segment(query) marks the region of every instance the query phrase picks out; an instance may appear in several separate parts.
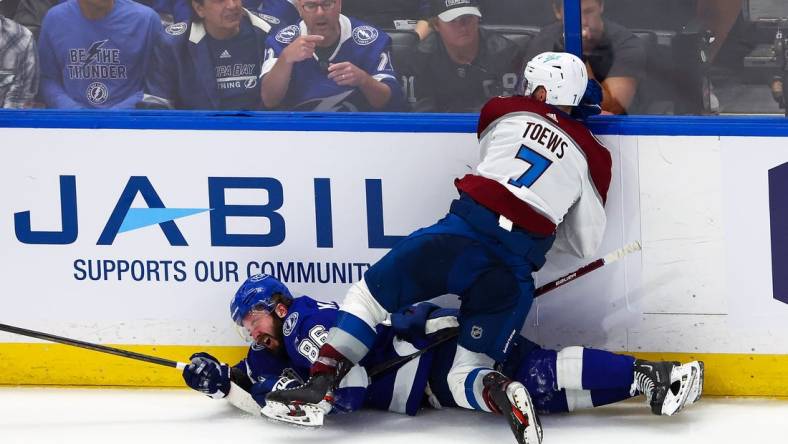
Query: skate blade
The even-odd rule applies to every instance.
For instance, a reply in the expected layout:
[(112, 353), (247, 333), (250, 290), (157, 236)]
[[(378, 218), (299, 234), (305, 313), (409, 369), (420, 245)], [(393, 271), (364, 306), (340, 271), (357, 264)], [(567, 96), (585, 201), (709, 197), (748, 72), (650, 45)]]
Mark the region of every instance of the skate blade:
[(528, 424), (522, 436), (523, 442), (527, 444), (541, 444), (543, 435), (541, 427), (537, 419), (531, 398), (527, 390), (521, 386), (507, 393), (513, 408), (517, 409), (521, 414), (526, 416)]
[(268, 401), (261, 411), (264, 416), (270, 419), (278, 421), (305, 427), (319, 427), (323, 425), (324, 414), (323, 410), (316, 406), (309, 404), (290, 405), (272, 401)]
[(674, 368), (671, 372), (671, 381), (675, 382), (680, 382), (678, 390), (675, 394), (670, 388), (663, 404), (662, 414), (668, 416), (674, 415), (681, 411), (686, 405), (694, 403), (700, 396), (702, 389), (702, 382), (703, 366), (698, 361), (694, 361)]
[(704, 384), (704, 375), (705, 369), (703, 361), (697, 361), (699, 369), (698, 375), (697, 382), (690, 391), (688, 400), (687, 404), (693, 404), (698, 401), (699, 401), (702, 396)]

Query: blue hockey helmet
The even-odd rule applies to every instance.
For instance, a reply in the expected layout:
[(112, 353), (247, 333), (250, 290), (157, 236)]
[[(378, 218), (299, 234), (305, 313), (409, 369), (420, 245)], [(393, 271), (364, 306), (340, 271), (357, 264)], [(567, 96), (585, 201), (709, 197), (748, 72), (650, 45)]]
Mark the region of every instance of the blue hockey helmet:
[(250, 311), (255, 310), (265, 311), (272, 313), (276, 304), (273, 299), (274, 294), (280, 294), (287, 300), (292, 300), (293, 298), (287, 287), (280, 281), (271, 275), (263, 274), (256, 274), (247, 279), (236, 292), (231, 301), (230, 308), (231, 317), (236, 324), (241, 326), (243, 320)]

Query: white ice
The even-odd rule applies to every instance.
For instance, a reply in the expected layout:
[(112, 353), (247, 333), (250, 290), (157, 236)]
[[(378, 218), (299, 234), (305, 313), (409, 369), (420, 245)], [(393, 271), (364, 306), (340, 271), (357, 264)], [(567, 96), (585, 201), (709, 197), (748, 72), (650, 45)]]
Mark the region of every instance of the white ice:
[[(227, 443), (238, 444), (317, 444), (330, 443), (353, 444), (463, 444), (516, 443), (502, 417), (457, 409), (424, 410), (416, 418), (386, 412), (366, 411), (329, 417), (321, 429), (308, 429), (276, 423), (243, 413), (223, 401), (217, 401), (188, 390), (40, 388), (6, 388), (0, 388), (0, 444), (68, 443), (91, 444), (133, 443), (138, 444), (174, 443), (205, 444)], [(717, 444), (788, 443), (788, 400), (716, 398), (705, 398), (673, 418), (653, 416), (640, 399), (592, 410), (542, 417), (546, 444), (666, 444), (712, 443)]]

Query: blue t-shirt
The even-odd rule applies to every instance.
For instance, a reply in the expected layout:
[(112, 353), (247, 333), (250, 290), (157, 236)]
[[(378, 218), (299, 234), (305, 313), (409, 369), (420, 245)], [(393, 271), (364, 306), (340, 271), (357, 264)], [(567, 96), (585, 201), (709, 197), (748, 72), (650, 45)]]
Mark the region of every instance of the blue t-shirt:
[[(386, 33), (355, 19), (340, 15), (340, 36), (335, 52), (325, 61), (319, 62), (316, 57), (296, 63), (293, 67), (288, 91), (279, 108), (303, 111), (374, 111), (360, 89), (348, 86), (341, 86), (327, 77), (326, 67), (330, 63), (350, 62), (366, 72), (376, 80), (386, 84), (391, 90), (391, 97), (387, 105), (378, 111), (400, 111), (404, 103), (402, 91), (392, 64), (390, 55), (391, 39)], [(264, 76), (272, 69), (283, 50), (299, 36), (309, 34), (305, 24), (302, 20), (299, 24), (286, 27), (270, 35), (266, 43), (268, 47), (262, 71)]]
[(213, 62), (220, 105), (219, 109), (258, 109), (260, 104), (259, 59), (255, 41), (257, 37), (250, 22), (246, 20), (241, 20), (240, 31), (236, 36), (225, 40), (217, 40), (206, 34), (206, 40)]
[(297, 23), (301, 20), (299, 13), (293, 3), (287, 0), (243, 0), (243, 6), (252, 13), (269, 23), (274, 31), (287, 26)]
[(69, 0), (50, 9), (43, 20), (39, 42), (39, 52), (41, 75), (41, 94), (48, 107), (69, 109), (86, 108), (133, 108), (142, 97), (143, 81), (154, 38), (162, 29), (158, 14), (150, 8), (129, 0), (115, 0), (113, 8), (105, 17), (97, 20), (89, 20), (84, 17), (77, 0)]

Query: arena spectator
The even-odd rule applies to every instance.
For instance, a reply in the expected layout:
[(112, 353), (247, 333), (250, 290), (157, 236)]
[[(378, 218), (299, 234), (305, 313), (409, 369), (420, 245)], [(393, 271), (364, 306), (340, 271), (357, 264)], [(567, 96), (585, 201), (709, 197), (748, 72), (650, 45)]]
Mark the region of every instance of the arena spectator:
[(402, 91), (391, 63), (390, 52), (391, 41), (388, 35), (374, 27), (341, 14), (342, 0), (298, 0), (297, 5), (302, 21), (297, 24), (282, 29), (268, 38), (265, 62), (262, 71), (262, 99), (265, 107), (305, 111), (399, 111), (403, 105)]
[[(583, 58), (586, 63), (590, 76), (601, 83), (604, 95), (602, 104), (603, 112), (615, 114), (625, 114), (636, 96), (638, 81), (644, 77), (646, 58), (645, 47), (638, 37), (621, 25), (610, 21), (604, 18), (604, 0), (581, 0)], [(553, 0), (553, 7), (557, 22), (544, 28), (529, 44), (526, 54), (526, 60), (545, 51), (564, 51), (563, 26), (563, 0)]]
[(132, 108), (142, 99), (144, 75), (151, 55), (151, 49), (157, 34), (162, 32), (159, 16), (152, 9), (129, 0), (69, 0), (51, 8), (43, 20), (39, 42), (39, 54), (41, 69), (41, 96), (48, 107), (67, 109), (92, 108)]
[(195, 20), (187, 24), (179, 23), (168, 26), (154, 45), (153, 57), (145, 82), (145, 93), (142, 106), (149, 108), (201, 109), (261, 109), (259, 74), (265, 50), (265, 42), (271, 27), (267, 22), (243, 8), (241, 0), (192, 0), (195, 11)]
[(300, 17), (298, 11), (295, 5), (296, 0), (243, 0), (243, 6), (252, 13), (256, 15), (267, 22), (271, 25), (272, 30), (276, 30), (300, 22)]
[(435, 32), (419, 43), (406, 63), (400, 69), (408, 94), (408, 100), (413, 110), (421, 112), (478, 112), (486, 101), (495, 96), (511, 95), (515, 89), (521, 62), (523, 57), (514, 43), (499, 35), (479, 28), (481, 13), (476, 0), (432, 0), (434, 17), (429, 20)]
[[(20, 0), (19, 4), (14, 17), (14, 20), (28, 28), (34, 35), (38, 40), (41, 24), (44, 17), (50, 8), (66, 0)], [(138, 2), (155, 10), (160, 16), (162, 23), (187, 22), (191, 19), (191, 0), (138, 0)]]
[(183, 22), (188, 22), (192, 17), (192, 9), (190, 0), (137, 0), (138, 2), (150, 7), (159, 13), (162, 23), (169, 24)]
[(53, 6), (61, 2), (58, 0), (20, 0), (13, 19), (18, 23), (24, 26), (32, 32), (37, 41), (40, 31), (41, 23), (48, 10)]
[(430, 9), (429, 0), (344, 0), (343, 10), (350, 16), (354, 17), (385, 30), (414, 30), (423, 40), (431, 31), (427, 20), (430, 16)]
[(36, 50), (35, 41), (31, 32), (24, 27), (0, 14), (0, 103), (3, 108), (30, 108), (37, 92), (39, 80), (38, 63), (38, 56)]

